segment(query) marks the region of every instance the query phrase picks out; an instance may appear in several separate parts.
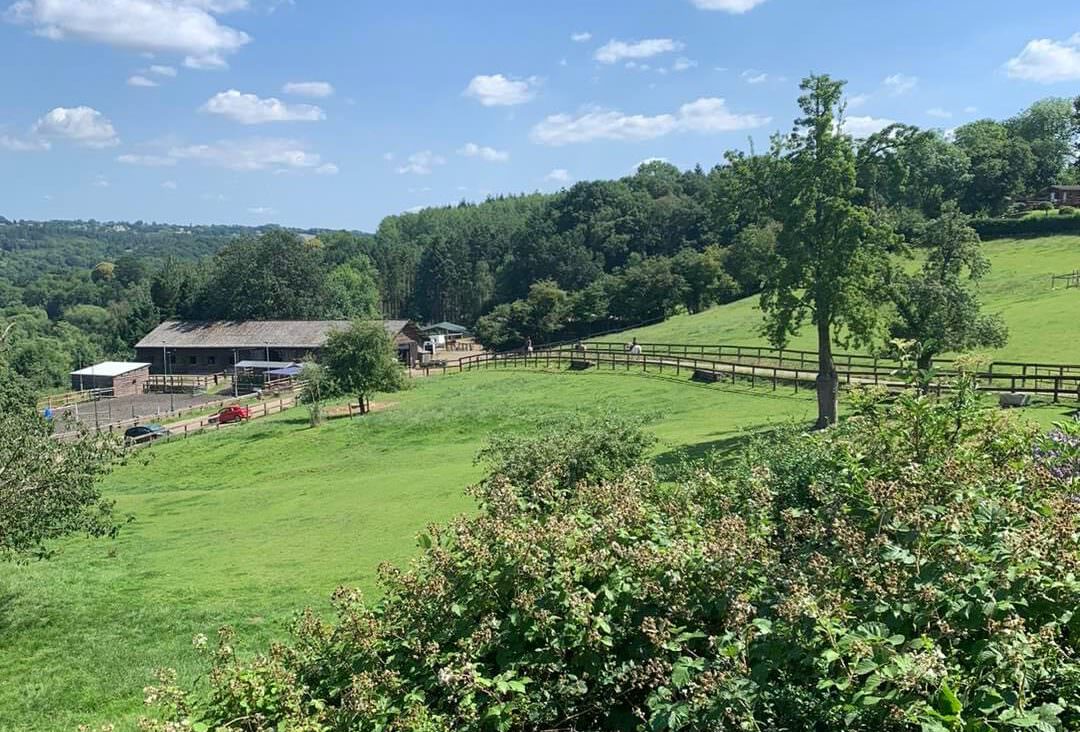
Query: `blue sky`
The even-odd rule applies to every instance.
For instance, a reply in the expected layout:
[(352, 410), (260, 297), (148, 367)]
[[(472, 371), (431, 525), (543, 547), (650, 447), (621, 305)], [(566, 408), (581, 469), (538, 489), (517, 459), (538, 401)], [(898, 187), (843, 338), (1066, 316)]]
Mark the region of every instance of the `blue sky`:
[(681, 167), (717, 164), (724, 151), (790, 128), (799, 79), (812, 71), (848, 79), (850, 131), (870, 131), (890, 119), (946, 129), (980, 117), (1006, 117), (1042, 97), (1080, 92), (1080, 9), (1063, 4), (1038, 10), (1014, 0), (885, 3), (862, 0), (452, 0), (349, 1), (327, 0), (0, 0), (0, 214), (17, 218), (83, 218), (340, 227), (372, 230), (385, 214), (504, 192), (553, 191), (576, 180), (625, 176), (643, 159), (664, 158)]

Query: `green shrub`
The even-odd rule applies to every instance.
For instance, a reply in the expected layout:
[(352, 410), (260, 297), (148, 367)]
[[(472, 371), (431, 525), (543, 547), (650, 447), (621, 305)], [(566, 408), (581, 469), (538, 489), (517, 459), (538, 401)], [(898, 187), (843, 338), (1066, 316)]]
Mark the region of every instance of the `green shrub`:
[(1054, 204), (1048, 201), (1044, 201), (1038, 203), (1033, 206), (1033, 210), (1046, 211), (1050, 211), (1054, 209)]
[(1059, 208), (1057, 213), (1062, 216), (1070, 216), (1075, 215), (1076, 211), (1075, 207), (1066, 205)]
[[(909, 393), (887, 408), (870, 399), (860, 400), (858, 414), (834, 430), (808, 435), (792, 429), (755, 443), (735, 466), (721, 470), (701, 466), (676, 484), (662, 484), (639, 461), (589, 456), (585, 440), (569, 445), (590, 468), (535, 501), (535, 485), (553, 481), (538, 467), (558, 460), (539, 445), (489, 449), (496, 472), (478, 488), (484, 511), (422, 535), (423, 551), (408, 571), (383, 569), (384, 596), (373, 604), (345, 588), (336, 593), (337, 622), (329, 623), (307, 611), (295, 622), (295, 640), (252, 660), (237, 659), (229, 631), (224, 632), (206, 692), (186, 696), (170, 680), (149, 692), (172, 716), (211, 729), (248, 730), (932, 730), (1077, 729), (1080, 724), (1080, 530), (1075, 483), (1035, 459), (1037, 436), (995, 412), (979, 411), (969, 387), (943, 402)], [(146, 730), (165, 730), (165, 722), (146, 722)]]
[(1063, 234), (1080, 235), (1080, 217), (1074, 216), (1040, 216), (1031, 218), (1017, 219), (982, 219), (973, 221), (971, 225), (979, 234), (982, 239), (1036, 237)]

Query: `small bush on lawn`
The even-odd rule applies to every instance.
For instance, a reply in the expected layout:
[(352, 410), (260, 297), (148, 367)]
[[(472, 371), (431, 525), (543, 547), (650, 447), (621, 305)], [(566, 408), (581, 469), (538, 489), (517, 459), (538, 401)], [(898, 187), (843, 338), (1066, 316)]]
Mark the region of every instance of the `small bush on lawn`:
[(1072, 206), (1066, 206), (1061, 206), (1058, 210), (1058, 214), (1064, 216), (1070, 216), (1076, 214), (1076, 208)]
[[(817, 435), (790, 430), (754, 444), (736, 466), (724, 469), (701, 466), (677, 483), (660, 483), (641, 459), (648, 441), (635, 426), (581, 425), (555, 450), (550, 436), (501, 439), (485, 452), (494, 472), (476, 489), (484, 510), (421, 536), (423, 551), (408, 571), (383, 569), (384, 596), (373, 604), (346, 588), (336, 592), (337, 621), (330, 623), (307, 611), (295, 621), (295, 639), (249, 661), (233, 654), (230, 631), (223, 631), (207, 688), (185, 695), (168, 674), (151, 692), (170, 718), (198, 729), (304, 731), (327, 730), (933, 730), (1080, 729), (1080, 524), (1075, 473), (1062, 467), (1061, 437), (1041, 438), (995, 412), (978, 410), (970, 384), (943, 401), (908, 393), (889, 406), (863, 398), (851, 420)], [(146, 721), (146, 730), (167, 730), (166, 722)]]

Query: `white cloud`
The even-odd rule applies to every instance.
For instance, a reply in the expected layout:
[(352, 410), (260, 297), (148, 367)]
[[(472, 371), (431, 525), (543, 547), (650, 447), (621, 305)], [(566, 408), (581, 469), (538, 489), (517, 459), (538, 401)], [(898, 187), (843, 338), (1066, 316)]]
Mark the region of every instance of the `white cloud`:
[(568, 183), (572, 178), (569, 172), (566, 169), (559, 168), (554, 169), (545, 176), (545, 180), (558, 183)]
[(249, 214), (256, 215), (272, 215), (276, 213), (275, 209), (270, 207), (262, 206), (257, 206), (253, 207), (249, 207), (247, 210)]
[(654, 162), (667, 163), (670, 161), (664, 157), (650, 157), (640, 161), (632, 168), (631, 173), (635, 173), (643, 166)]
[(577, 32), (570, 35), (572, 41), (580, 43), (586, 42), (592, 39), (593, 35), (589, 32)]
[(158, 83), (142, 75), (137, 74), (128, 78), (127, 83), (129, 86), (138, 87), (155, 87), (159, 86)]
[(918, 85), (918, 77), (898, 73), (886, 77), (883, 81), (884, 85), (889, 88), (891, 94), (898, 96), (905, 94), (913, 90)]
[(392, 152), (385, 152), (382, 156), (383, 160), (388, 161), (393, 161), (395, 158), (395, 154)]
[(610, 41), (595, 52), (594, 57), (598, 62), (606, 64), (613, 64), (626, 59), (637, 59), (648, 58), (665, 53), (679, 51), (684, 48), (684, 44), (669, 38), (655, 38), (629, 42), (614, 40)]
[(844, 119), (843, 126), (843, 131), (848, 134), (856, 138), (865, 138), (882, 130), (892, 124), (896, 121), (885, 118), (877, 118), (869, 116), (852, 116)]
[(477, 157), (488, 162), (505, 162), (509, 160), (510, 156), (508, 152), (504, 151), (500, 151), (488, 146), (481, 146), (473, 142), (469, 142), (457, 151), (457, 153), (466, 157)]
[(276, 98), (261, 98), (253, 94), (245, 94), (233, 89), (214, 95), (202, 108), (203, 111), (224, 116), (237, 122), (247, 125), (289, 121), (319, 121), (325, 119), (325, 113), (318, 106), (303, 104), (289, 105)]
[(1080, 80), (1080, 32), (1065, 41), (1058, 41), (1050, 39), (1037, 39), (1029, 41), (1019, 54), (1007, 61), (1004, 65), (1007, 75), (1012, 78), (1046, 84), (1060, 82)]
[(846, 100), (848, 109), (856, 109), (865, 105), (870, 99), (872, 95), (863, 93), (850, 96)]
[(698, 66), (698, 62), (694, 60), (684, 57), (679, 57), (672, 66), (672, 71), (680, 72), (685, 71)]
[(57, 107), (39, 119), (33, 126), (33, 132), (44, 137), (61, 138), (86, 147), (97, 148), (111, 147), (120, 143), (112, 123), (97, 110), (84, 106), (71, 108)]
[(210, 166), (239, 171), (266, 171), (315, 170), (325, 164), (319, 154), (306, 150), (304, 144), (293, 140), (277, 138), (253, 138), (244, 140), (222, 141), (212, 144), (178, 145), (169, 149), (168, 155), (179, 160), (190, 160)]
[(752, 69), (749, 69), (742, 72), (741, 77), (749, 84), (754, 84), (754, 85), (763, 83), (769, 80), (769, 76), (767, 73)]
[(425, 150), (413, 154), (409, 156), (406, 163), (397, 169), (398, 174), (407, 174), (426, 175), (431, 174), (433, 167), (445, 164), (446, 160), (442, 157), (433, 153), (429, 150)]
[(110, 183), (106, 176), (99, 174), (95, 176), (93, 184), (95, 187), (104, 188), (109, 188)]
[(938, 107), (927, 109), (925, 113), (929, 116), (941, 119), (948, 119), (954, 117), (951, 111)]
[(0, 135), (0, 148), (13, 152), (27, 152), (48, 151), (51, 147), (50, 141), (39, 138), (18, 138), (7, 135)]
[(288, 94), (321, 98), (332, 96), (334, 93), (334, 87), (330, 83), (322, 81), (307, 81), (305, 82), (289, 82), (283, 85), (282, 92)]
[(693, 102), (682, 105), (675, 114), (645, 115), (628, 115), (615, 110), (594, 109), (575, 117), (567, 114), (551, 115), (533, 128), (530, 138), (536, 143), (555, 146), (599, 140), (636, 141), (653, 139), (676, 132), (716, 133), (756, 128), (769, 123), (770, 117), (753, 114), (736, 114), (729, 111), (724, 100), (717, 98), (701, 98)]
[(705, 10), (717, 10), (735, 14), (741, 14), (749, 11), (761, 4), (766, 0), (690, 0), (697, 8)]
[(6, 10), (5, 17), (10, 22), (31, 26), (36, 34), (53, 40), (78, 39), (138, 51), (183, 54), (186, 65), (193, 68), (214, 68), (226, 65), (224, 57), (239, 50), (251, 40), (247, 33), (219, 23), (213, 14), (238, 9), (247, 3), (206, 0), (18, 0)]
[(315, 173), (321, 175), (335, 175), (339, 173), (339, 167), (333, 163), (324, 163), (315, 169)]
[(174, 166), (178, 160), (172, 157), (157, 155), (123, 154), (116, 158), (117, 161), (124, 164), (151, 167), (167, 167)]
[(405, 211), (406, 213), (415, 214), (420, 212), (424, 210), (429, 207), (422, 205), (418, 205), (406, 209)]
[(176, 77), (178, 72), (175, 67), (164, 65), (151, 65), (147, 70), (147, 72), (161, 76), (170, 77)]
[(525, 79), (512, 79), (500, 74), (494, 75), (478, 75), (473, 78), (463, 93), (475, 99), (485, 106), (509, 106), (521, 104), (531, 101), (536, 95), (535, 87), (540, 83), (536, 76)]
[(161, 188), (169, 190), (176, 190), (178, 186), (176, 182), (171, 180), (166, 180), (161, 183)]
[(771, 121), (770, 117), (751, 114), (734, 114), (728, 110), (724, 98), (701, 98), (695, 101), (681, 106), (679, 112), (680, 128), (696, 132), (713, 133), (747, 129), (763, 126)]

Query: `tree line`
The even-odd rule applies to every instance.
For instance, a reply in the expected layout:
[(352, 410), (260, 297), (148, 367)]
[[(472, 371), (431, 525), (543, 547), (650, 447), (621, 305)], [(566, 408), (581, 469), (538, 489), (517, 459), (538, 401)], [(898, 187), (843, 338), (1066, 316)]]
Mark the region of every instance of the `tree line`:
[[(817, 197), (818, 180), (800, 166), (808, 155), (794, 153), (809, 128), (798, 126), (791, 134), (775, 134), (766, 150), (729, 151), (715, 167), (682, 170), (663, 162), (649, 162), (624, 179), (582, 182), (558, 193), (499, 197), (384, 218), (374, 234), (320, 231), (314, 239), (283, 230), (204, 227), (194, 235), (155, 225), (77, 224), (39, 224), (4, 221), (0, 226), (0, 318), (17, 323), (10, 341), (12, 367), (41, 387), (60, 386), (68, 370), (105, 357), (127, 357), (136, 341), (163, 319), (402, 317), (424, 322), (450, 320), (474, 327), (485, 344), (496, 348), (614, 329), (763, 292), (781, 315), (768, 328), (775, 341), (817, 311), (790, 301), (769, 277), (783, 271), (786, 282), (817, 270), (831, 279), (826, 263), (801, 261), (788, 250), (806, 235), (791, 204)], [(847, 264), (871, 269), (911, 245), (929, 247), (937, 233), (976, 217), (1001, 217), (1050, 184), (1076, 181), (1077, 108), (1067, 99), (1044, 99), (1006, 120), (978, 120), (947, 133), (898, 123), (858, 141), (843, 135), (843, 91), (837, 91), (829, 117), (832, 125), (813, 146), (828, 142), (843, 159), (833, 194), (857, 211), (865, 235), (876, 240), (875, 253), (840, 263), (839, 291), (852, 285)], [(862, 330), (857, 313), (821, 313), (851, 336)], [(894, 296), (916, 297), (915, 286), (890, 270), (888, 284)], [(103, 257), (90, 264), (84, 242), (107, 241), (88, 250)], [(984, 271), (964, 266), (952, 279)], [(915, 319), (917, 309), (900, 309)]]

